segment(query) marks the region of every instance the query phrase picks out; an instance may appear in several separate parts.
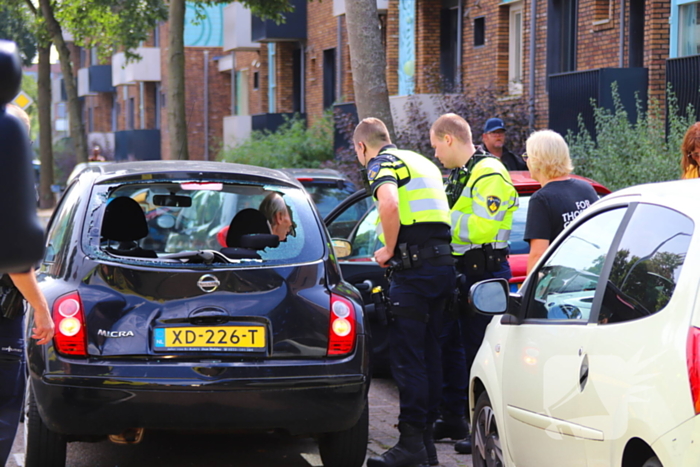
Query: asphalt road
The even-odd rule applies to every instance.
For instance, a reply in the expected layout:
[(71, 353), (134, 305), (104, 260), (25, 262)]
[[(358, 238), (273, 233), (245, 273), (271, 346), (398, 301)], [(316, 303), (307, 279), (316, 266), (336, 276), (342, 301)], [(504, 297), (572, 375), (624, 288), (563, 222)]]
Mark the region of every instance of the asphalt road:
[[(276, 434), (255, 435), (195, 434), (164, 432), (146, 432), (141, 443), (134, 445), (119, 445), (106, 441), (95, 443), (74, 442), (68, 444), (67, 467), (155, 467), (159, 466), (182, 467), (216, 466), (257, 467), (277, 466), (296, 467), (322, 466), (315, 440), (311, 438), (292, 437)], [(373, 379), (370, 389), (370, 441), (368, 447), (368, 455), (379, 454), (396, 443), (399, 434), (396, 428), (398, 412), (398, 393), (392, 379)], [(455, 454), (451, 442), (437, 443), (439, 458), (443, 467), (472, 467), (471, 456)], [(20, 467), (24, 466), (23, 425), (20, 426), (7, 467)]]

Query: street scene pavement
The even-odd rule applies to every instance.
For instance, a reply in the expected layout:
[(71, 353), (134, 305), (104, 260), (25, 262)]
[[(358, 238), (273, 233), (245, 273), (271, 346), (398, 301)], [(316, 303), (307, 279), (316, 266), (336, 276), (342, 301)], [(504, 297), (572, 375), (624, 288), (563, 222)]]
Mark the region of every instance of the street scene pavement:
[[(106, 441), (95, 443), (76, 442), (68, 444), (66, 467), (102, 467), (157, 466), (180, 467), (214, 466), (259, 467), (275, 466), (292, 467), (322, 466), (316, 442), (310, 438), (299, 438), (275, 434), (253, 435), (206, 434), (147, 432), (139, 445), (119, 445)], [(374, 378), (371, 383), (369, 396), (370, 412), (368, 456), (380, 454), (398, 441), (397, 419), (399, 411), (398, 392), (392, 378)], [(453, 441), (436, 443), (441, 467), (472, 467), (471, 456), (458, 454), (453, 449)], [(21, 423), (6, 467), (23, 467), (24, 460), (23, 424)]]

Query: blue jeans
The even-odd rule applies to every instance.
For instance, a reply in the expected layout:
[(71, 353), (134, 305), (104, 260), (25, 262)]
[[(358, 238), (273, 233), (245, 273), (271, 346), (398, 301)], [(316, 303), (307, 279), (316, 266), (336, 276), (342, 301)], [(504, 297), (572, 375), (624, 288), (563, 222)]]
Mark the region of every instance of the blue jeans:
[(399, 390), (400, 406), (399, 421), (421, 428), (437, 420), (442, 382), (442, 374), (439, 337), (442, 325), (442, 319), (444, 307), (455, 286), (455, 272), (453, 266), (434, 266), (424, 263), (421, 267), (395, 273), (392, 279), (390, 290), (390, 300), (394, 308), (410, 308), (418, 317), (428, 315), (428, 321), (404, 316), (394, 316), (389, 328), (391, 349), (390, 353), (392, 373)]
[(25, 367), (23, 355), (22, 317), (11, 320), (0, 317), (0, 465), (5, 465), (13, 443), (20, 418), (26, 380)]
[[(441, 408), (458, 415), (464, 415), (468, 404), (468, 392), (471, 367), (484, 337), (486, 329), (492, 318), (478, 313), (469, 314), (462, 313), (458, 319), (447, 320), (444, 324), (440, 338), (442, 354), (443, 382)], [(507, 261), (502, 264), (500, 271), (486, 272), (481, 276), (466, 276), (465, 286), (459, 290), (463, 294), (467, 294), (473, 284), (482, 280), (493, 278), (501, 278), (510, 279), (512, 275), (510, 267)]]

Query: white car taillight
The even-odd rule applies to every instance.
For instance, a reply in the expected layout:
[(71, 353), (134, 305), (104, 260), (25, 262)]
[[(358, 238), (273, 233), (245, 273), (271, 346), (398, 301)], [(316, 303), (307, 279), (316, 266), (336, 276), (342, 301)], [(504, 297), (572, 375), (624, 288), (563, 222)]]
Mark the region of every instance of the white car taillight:
[(62, 354), (80, 356), (87, 356), (87, 337), (85, 327), (85, 321), (82, 303), (78, 292), (73, 292), (59, 297), (54, 303), (52, 314), (56, 330), (54, 337), (54, 344), (56, 351)]
[(356, 323), (354, 305), (347, 299), (338, 295), (332, 294), (331, 299), (330, 328), (327, 355), (332, 356), (344, 355), (353, 351), (356, 339)]

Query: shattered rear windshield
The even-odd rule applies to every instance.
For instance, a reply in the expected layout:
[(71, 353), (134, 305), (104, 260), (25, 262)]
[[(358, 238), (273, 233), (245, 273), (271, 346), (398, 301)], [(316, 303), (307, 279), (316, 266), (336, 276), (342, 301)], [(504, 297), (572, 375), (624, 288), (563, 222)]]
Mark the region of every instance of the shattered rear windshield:
[(155, 262), (162, 266), (201, 265), (223, 265), (288, 264), (320, 260), (325, 252), (319, 225), (307, 196), (301, 189), (286, 186), (237, 183), (223, 183), (219, 181), (148, 181), (118, 184), (112, 183), (94, 185), (86, 230), (86, 251), (92, 257), (132, 263)]

